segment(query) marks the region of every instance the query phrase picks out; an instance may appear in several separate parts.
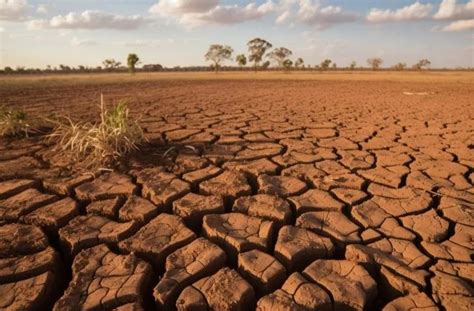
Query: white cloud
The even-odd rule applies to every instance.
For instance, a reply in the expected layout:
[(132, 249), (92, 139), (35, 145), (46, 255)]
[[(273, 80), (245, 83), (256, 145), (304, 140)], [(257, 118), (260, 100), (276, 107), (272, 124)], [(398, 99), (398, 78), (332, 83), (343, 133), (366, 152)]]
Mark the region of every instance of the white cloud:
[(92, 46), (97, 45), (97, 42), (92, 40), (80, 39), (76, 37), (73, 37), (70, 42), (70, 45), (74, 47), (85, 46)]
[(36, 13), (41, 14), (47, 14), (49, 12), (48, 7), (48, 6), (44, 4), (40, 4), (40, 6), (39, 4), (36, 10)]
[(244, 6), (236, 5), (219, 5), (219, 0), (212, 0), (194, 1), (188, 0), (174, 1), (162, 0), (150, 8), (149, 12), (155, 15), (159, 15), (173, 18), (178, 20), (182, 24), (190, 27), (207, 24), (234, 24), (241, 23), (246, 21), (260, 19), (269, 13), (274, 11), (274, 3), (269, 0), (260, 5), (252, 2)]
[(157, 47), (160, 45), (160, 41), (158, 40), (143, 40), (137, 39), (137, 40), (130, 42), (124, 42), (120, 45), (122, 45), (126, 47)]
[(442, 31), (446, 31), (450, 32), (457, 31), (471, 30), (474, 29), (474, 19), (469, 19), (471, 20), (463, 20), (455, 21), (451, 23), (443, 28), (442, 27)]
[(342, 7), (329, 5), (330, 6), (322, 6), (319, 0), (281, 0), (279, 7), (281, 7), (281, 13), (276, 20), (277, 25), (293, 21), (302, 23), (313, 26), (319, 29), (324, 29), (336, 24), (351, 22), (355, 21), (359, 18), (356, 14), (344, 11)]
[(200, 1), (192, 0), (160, 0), (157, 4), (153, 5), (149, 10), (150, 13), (165, 16), (170, 14), (174, 15), (178, 14), (195, 13), (203, 13), (208, 11), (214, 8), (219, 4), (219, 0), (198, 0)]
[(432, 4), (423, 4), (417, 1), (411, 5), (395, 10), (384, 10), (375, 8), (371, 9), (367, 17), (367, 21), (376, 23), (387, 22), (406, 21), (421, 20), (427, 18), (430, 14), (433, 8)]
[(434, 16), (435, 19), (470, 19), (474, 17), (474, 0), (470, 0), (470, 1), (464, 4), (457, 4), (457, 0), (443, 0), (440, 5), (438, 12)]
[(23, 19), (28, 11), (29, 7), (27, 0), (0, 0), (0, 20), (15, 21)]
[(0, 33), (1, 33), (5, 32), (5, 28), (1, 27), (0, 28)]
[(195, 20), (198, 24), (200, 22), (218, 24), (235, 24), (247, 21), (252, 20), (260, 19), (273, 10), (273, 3), (269, 1), (259, 6), (255, 3), (251, 3), (244, 7), (241, 7), (237, 5), (225, 6), (217, 6), (209, 11), (205, 13), (190, 16), (191, 20)]
[(99, 11), (92, 11), (88, 10), (81, 13), (72, 12), (66, 15), (60, 15), (53, 17), (49, 20), (33, 20), (28, 23), (28, 28), (31, 29), (45, 28), (66, 29), (105, 29), (128, 30), (132, 30), (137, 29), (148, 22), (145, 18), (139, 15), (127, 16), (118, 15)]

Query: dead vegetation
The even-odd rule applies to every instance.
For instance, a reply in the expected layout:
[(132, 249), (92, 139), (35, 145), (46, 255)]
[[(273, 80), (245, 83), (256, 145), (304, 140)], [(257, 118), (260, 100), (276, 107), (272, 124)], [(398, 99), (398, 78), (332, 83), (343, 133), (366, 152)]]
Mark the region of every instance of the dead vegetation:
[(33, 122), (29, 118), (27, 114), (22, 110), (18, 110), (10, 109), (4, 106), (0, 106), (0, 137), (9, 137), (28, 136), (28, 134), (34, 130)]
[(50, 121), (55, 124), (54, 130), (48, 136), (49, 139), (57, 144), (57, 148), (79, 159), (83, 159), (87, 158), (91, 164), (107, 164), (111, 162), (124, 157), (131, 152), (139, 150), (139, 148), (146, 140), (142, 130), (137, 121), (131, 120), (127, 102), (119, 102), (108, 111), (102, 98), (101, 103), (100, 122), (87, 122), (75, 121), (67, 116)]

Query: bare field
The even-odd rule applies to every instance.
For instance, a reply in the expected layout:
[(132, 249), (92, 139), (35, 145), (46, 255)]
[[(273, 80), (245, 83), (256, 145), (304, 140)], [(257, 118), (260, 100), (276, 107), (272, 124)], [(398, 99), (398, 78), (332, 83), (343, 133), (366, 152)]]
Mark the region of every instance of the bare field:
[[(115, 172), (89, 170), (60, 153), (40, 137), (18, 140), (0, 140), (0, 308), (69, 310), (72, 305), (80, 309), (123, 310), (159, 309), (204, 310), (406, 310), (417, 307), (426, 310), (474, 310), (474, 185), (474, 73), (447, 72), (401, 73), (389, 72), (295, 73), (168, 73), (125, 75), (115, 74), (0, 78), (0, 97), (6, 106), (21, 108), (33, 116), (45, 116), (57, 113), (84, 120), (97, 117), (100, 94), (110, 103), (126, 99), (150, 142), (142, 151), (129, 157)], [(172, 146), (178, 151), (170, 161), (161, 157)]]

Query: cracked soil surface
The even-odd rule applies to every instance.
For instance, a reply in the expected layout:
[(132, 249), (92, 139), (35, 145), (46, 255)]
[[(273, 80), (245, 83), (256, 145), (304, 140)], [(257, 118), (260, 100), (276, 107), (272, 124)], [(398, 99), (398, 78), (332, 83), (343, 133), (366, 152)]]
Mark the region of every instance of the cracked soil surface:
[[(414, 81), (273, 81), (257, 80), (209, 81), (152, 81), (66, 85), (48, 84), (41, 88), (28, 84), (20, 88), (0, 88), (0, 95), (8, 105), (19, 105), (33, 115), (59, 112), (85, 119), (97, 113), (96, 101), (101, 91), (110, 101), (129, 97), (133, 116), (139, 117), (150, 145), (112, 172), (92, 172), (60, 153), (40, 137), (17, 140), (0, 139), (0, 310), (219, 310), (474, 310), (474, 83)], [(180, 152), (170, 160), (163, 160), (161, 156), (172, 145)], [(424, 96), (406, 96), (406, 92), (431, 92)]]

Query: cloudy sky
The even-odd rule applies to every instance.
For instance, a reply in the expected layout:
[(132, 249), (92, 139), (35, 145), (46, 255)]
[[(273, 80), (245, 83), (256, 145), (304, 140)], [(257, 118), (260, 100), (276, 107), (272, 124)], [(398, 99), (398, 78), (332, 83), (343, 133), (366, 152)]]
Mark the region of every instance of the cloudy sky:
[(263, 37), (277, 47), (283, 46), (293, 50), (293, 57), (302, 57), (308, 65), (318, 64), (325, 58), (331, 58), (340, 66), (346, 66), (353, 60), (364, 66), (368, 57), (382, 57), (386, 67), (399, 62), (405, 62), (410, 65), (422, 58), (430, 59), (433, 67), (474, 67), (474, 0), (252, 0), (248, 1), (226, 0), (0, 0), (0, 67), (9, 66), (44, 67), (58, 64), (96, 66), (108, 57), (124, 62), (129, 52), (136, 52), (144, 64), (159, 63), (168, 66), (205, 64), (203, 56), (210, 44), (218, 43), (232, 46), (237, 53), (247, 52), (246, 42), (255, 37)]

